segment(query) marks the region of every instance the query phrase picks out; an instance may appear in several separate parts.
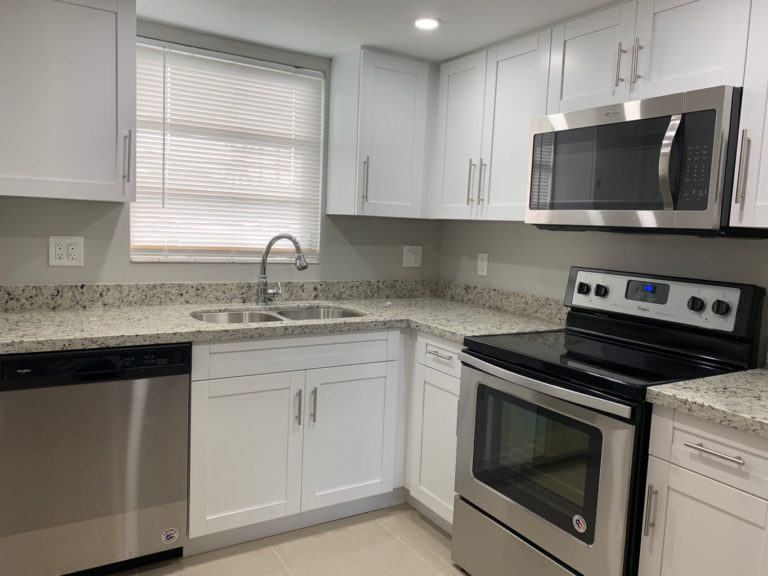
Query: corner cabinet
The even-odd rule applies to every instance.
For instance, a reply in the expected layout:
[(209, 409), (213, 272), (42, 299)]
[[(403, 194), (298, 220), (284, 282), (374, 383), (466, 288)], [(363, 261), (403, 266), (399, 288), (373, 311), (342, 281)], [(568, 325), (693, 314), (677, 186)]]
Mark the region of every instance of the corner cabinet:
[(441, 65), (436, 143), (434, 186), (431, 197), (431, 216), (443, 219), (523, 220), (528, 189), (530, 134), (531, 120), (546, 113), (546, 102), (551, 32), (547, 30)]
[(134, 167), (135, 111), (135, 59), (136, 23), (135, 0), (7, 0), (0, 3), (0, 77), (4, 78), (0, 98), (0, 195), (125, 202), (135, 199)]
[(741, 86), (743, 82), (751, 4), (750, 0), (637, 0), (594, 13), (568, 22), (553, 29), (550, 87), (547, 110), (551, 114), (726, 84)]
[(334, 57), (331, 75), (327, 214), (336, 214), (405, 217), (420, 217), (424, 215), (423, 205), (424, 171), (426, 142), (429, 65), (424, 62), (365, 49), (354, 53)]
[(193, 355), (190, 434), (190, 538), (198, 537), (391, 491), (394, 487), (399, 331), (385, 331), (354, 334), (296, 337), (237, 342), (194, 344)]
[(662, 409), (655, 414), (652, 428), (651, 455), (649, 460), (639, 576), (678, 576), (684, 574), (694, 574), (698, 576), (752, 576), (768, 573), (768, 441), (682, 414)]

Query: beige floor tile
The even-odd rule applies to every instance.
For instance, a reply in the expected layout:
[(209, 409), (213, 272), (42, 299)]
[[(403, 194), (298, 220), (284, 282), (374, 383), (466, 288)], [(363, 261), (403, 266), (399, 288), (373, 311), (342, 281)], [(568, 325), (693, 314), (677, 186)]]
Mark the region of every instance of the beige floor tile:
[(384, 575), (387, 576), (438, 576), (438, 573), (426, 563), (423, 563)]
[(139, 571), (139, 576), (285, 576), (291, 576), (273, 550), (255, 543), (250, 543), (228, 548), (209, 553), (172, 561)]
[(379, 523), (373, 515), (363, 515), (326, 524), (275, 537), (271, 541), (273, 548), (287, 566), (293, 576), (383, 576), (421, 563), (421, 559)]

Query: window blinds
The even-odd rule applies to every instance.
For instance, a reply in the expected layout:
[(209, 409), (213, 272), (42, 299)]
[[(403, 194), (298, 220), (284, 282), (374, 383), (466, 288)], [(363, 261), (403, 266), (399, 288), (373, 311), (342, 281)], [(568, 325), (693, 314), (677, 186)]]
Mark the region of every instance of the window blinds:
[[(298, 237), (309, 259), (318, 259), (323, 140), (324, 82), (321, 73), (294, 69), (286, 70), (161, 47), (139, 44), (137, 50), (136, 202), (131, 205), (131, 261), (239, 261), (259, 258), (270, 237), (286, 231)], [(290, 244), (277, 243), (272, 254), (294, 250)]]

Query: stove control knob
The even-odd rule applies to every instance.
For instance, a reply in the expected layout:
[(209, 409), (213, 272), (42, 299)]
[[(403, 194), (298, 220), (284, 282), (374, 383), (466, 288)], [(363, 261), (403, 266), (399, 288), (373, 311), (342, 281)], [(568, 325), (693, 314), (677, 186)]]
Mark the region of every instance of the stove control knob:
[(594, 290), (595, 296), (602, 298), (606, 297), (607, 296), (609, 291), (607, 286), (599, 284), (596, 284)]
[(690, 311), (698, 313), (703, 311), (706, 307), (704, 300), (700, 298), (695, 296), (691, 296), (687, 302), (687, 306)]
[(576, 289), (577, 293), (583, 295), (587, 295), (589, 294), (591, 290), (591, 286), (587, 283), (583, 282), (579, 282), (577, 285)]
[(731, 307), (729, 303), (725, 301), (721, 300), (715, 300), (712, 306), (712, 310), (716, 315), (721, 316), (727, 316), (731, 311)]

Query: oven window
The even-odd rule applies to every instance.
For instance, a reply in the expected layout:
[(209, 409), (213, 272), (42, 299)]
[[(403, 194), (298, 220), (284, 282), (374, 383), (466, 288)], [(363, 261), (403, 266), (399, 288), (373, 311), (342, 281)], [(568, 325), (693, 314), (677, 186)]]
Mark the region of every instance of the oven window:
[(602, 435), (599, 429), (486, 386), (479, 385), (477, 391), (477, 406), (473, 463), (473, 474), (476, 479), (583, 541), (589, 544), (593, 543), (602, 445)]

